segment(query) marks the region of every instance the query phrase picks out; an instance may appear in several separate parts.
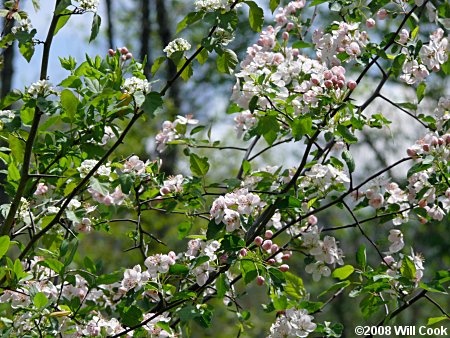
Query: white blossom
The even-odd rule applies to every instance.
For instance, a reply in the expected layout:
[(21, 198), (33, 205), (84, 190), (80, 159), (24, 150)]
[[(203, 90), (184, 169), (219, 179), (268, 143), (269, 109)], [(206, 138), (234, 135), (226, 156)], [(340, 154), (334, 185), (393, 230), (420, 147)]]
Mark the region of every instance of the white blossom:
[(147, 79), (141, 79), (137, 77), (133, 77), (125, 79), (123, 86), (125, 92), (131, 95), (139, 91), (145, 93), (143, 94), (150, 92), (151, 88), (151, 86)]
[(167, 57), (170, 57), (173, 53), (183, 51), (187, 51), (191, 49), (191, 45), (185, 39), (181, 38), (177, 38), (169, 43), (164, 49), (163, 51), (167, 54)]

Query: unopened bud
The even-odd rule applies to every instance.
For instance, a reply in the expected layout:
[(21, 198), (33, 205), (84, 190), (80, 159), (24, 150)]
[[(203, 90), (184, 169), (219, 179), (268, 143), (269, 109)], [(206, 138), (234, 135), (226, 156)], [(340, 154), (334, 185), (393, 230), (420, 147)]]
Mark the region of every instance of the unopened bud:
[(240, 256), (244, 257), (247, 256), (247, 249), (243, 248), (240, 250)]
[(130, 52), (128, 51), (127, 47), (123, 47), (119, 49), (120, 53), (124, 55), (125, 55)]
[(273, 234), (274, 233), (270, 230), (267, 230), (265, 233), (265, 238), (268, 239), (272, 238)]
[(128, 53), (124, 56), (126, 56), (126, 59), (132, 59), (133, 57), (132, 53)]
[(270, 265), (274, 265), (276, 262), (277, 261), (273, 258), (271, 258), (266, 262)]
[(366, 20), (366, 26), (369, 28), (373, 28), (375, 25), (375, 20), (371, 18), (370, 18)]
[(262, 245), (262, 247), (265, 251), (269, 251), (271, 249), (272, 245), (272, 241), (270, 240), (265, 240)]
[(382, 8), (377, 12), (377, 16), (379, 20), (383, 20), (387, 17), (388, 13), (386, 9)]
[(289, 269), (289, 265), (285, 264), (282, 264), (279, 268), (279, 270), (283, 272), (287, 272)]
[(272, 244), (271, 249), (270, 249), (272, 253), (276, 253), (279, 249), (279, 246), (276, 244)]
[(282, 35), (283, 40), (286, 41), (289, 39), (289, 33), (287, 32), (283, 32)]
[(357, 83), (355, 81), (351, 80), (347, 82), (347, 86), (350, 90), (354, 90), (357, 86)]
[(109, 49), (108, 52), (109, 57), (110, 56), (114, 56), (116, 53), (117, 52), (112, 49)]
[(264, 285), (265, 281), (264, 277), (260, 276), (258, 276), (256, 280), (257, 285), (261, 286)]
[(288, 31), (290, 31), (294, 28), (294, 24), (291, 22), (289, 22), (286, 27), (287, 32)]
[(254, 239), (254, 244), (257, 246), (261, 246), (263, 242), (264, 241), (262, 237), (258, 236)]

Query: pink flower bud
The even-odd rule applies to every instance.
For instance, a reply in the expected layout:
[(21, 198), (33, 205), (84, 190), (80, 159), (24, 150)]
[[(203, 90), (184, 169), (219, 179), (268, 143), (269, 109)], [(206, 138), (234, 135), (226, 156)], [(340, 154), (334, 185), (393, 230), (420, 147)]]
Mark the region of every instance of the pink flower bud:
[(121, 54), (125, 55), (125, 54), (129, 53), (128, 49), (126, 48), (128, 47), (123, 47), (119, 49)]
[(240, 250), (240, 256), (244, 257), (247, 256), (247, 249), (243, 248)]
[(256, 280), (257, 285), (261, 286), (264, 285), (265, 281), (264, 277), (260, 276), (258, 276)]
[(324, 83), (324, 84), (326, 88), (332, 88), (333, 86), (333, 82), (330, 80), (326, 80)]
[(266, 262), (270, 265), (274, 265), (276, 262), (277, 261), (273, 258), (270, 259)]
[(289, 39), (289, 33), (287, 32), (283, 32), (282, 35), (283, 40), (286, 41)]
[(109, 57), (110, 56), (114, 56), (116, 53), (117, 52), (112, 49), (109, 49), (108, 52)]
[(439, 145), (443, 145), (445, 142), (443, 138), (441, 137), (439, 138), (438, 139), (438, 143)]
[(270, 249), (272, 253), (276, 253), (279, 249), (279, 246), (276, 244), (272, 244), (271, 249)]
[(163, 186), (160, 190), (160, 194), (162, 195), (166, 195), (170, 193), (170, 189), (169, 188), (164, 186), (164, 188)]
[(315, 86), (316, 84), (316, 86), (320, 84), (320, 83), (319, 79), (318, 79), (314, 77), (314, 78), (311, 79), (311, 81)]
[(417, 156), (417, 152), (413, 149), (412, 148), (408, 148), (407, 151), (407, 155), (414, 158), (415, 157)]
[(282, 257), (282, 260), (289, 260), (291, 256), (291, 254), (289, 253), (284, 253)]
[(430, 150), (430, 145), (428, 144), (424, 144), (423, 143), (422, 148), (425, 152), (429, 152)]
[(340, 80), (337, 82), (337, 86), (340, 88), (343, 88), (345, 85), (344, 81)]
[(318, 220), (316, 216), (314, 215), (312, 215), (308, 217), (308, 221), (307, 219), (309, 225), (316, 225), (318, 222)]
[(126, 61), (127, 60), (126, 55), (122, 55), (121, 58), (122, 61)]
[(418, 203), (421, 208), (424, 208), (427, 204), (426, 200), (423, 199), (418, 202), (420, 203)]
[(262, 237), (258, 236), (254, 239), (254, 244), (259, 247), (260, 246), (262, 245), (263, 241), (264, 241)]
[(299, 49), (296, 48), (292, 50), (292, 53), (294, 57), (297, 57), (298, 56), (300, 52), (299, 53)]
[(279, 268), (280, 271), (283, 272), (287, 272), (289, 269), (289, 265), (285, 264), (282, 264)]
[(435, 136), (434, 135), (431, 139), (431, 143), (433, 146), (437, 146), (439, 141), (438, 142), (438, 138)]
[(329, 80), (333, 77), (333, 73), (329, 70), (326, 70), (323, 74), (323, 75), (325, 79), (325, 80)]
[(354, 90), (357, 86), (357, 83), (355, 81), (351, 80), (347, 82), (347, 86), (350, 90)]
[(267, 230), (265, 233), (265, 238), (268, 239), (272, 238), (273, 234), (274, 233), (270, 230)]
[(132, 59), (133, 57), (132, 53), (128, 53), (124, 56), (126, 56), (126, 59)]
[(371, 18), (370, 18), (366, 20), (366, 26), (369, 28), (373, 28), (375, 25), (375, 20)]
[(294, 24), (291, 22), (289, 22), (286, 27), (287, 32), (288, 31), (290, 31), (294, 28)]
[(269, 251), (271, 249), (272, 245), (272, 241), (270, 240), (265, 240), (262, 245), (262, 247), (265, 251)]
[(387, 17), (388, 13), (386, 9), (382, 8), (377, 12), (377, 16), (379, 20), (383, 20)]
[(421, 224), (426, 224), (428, 222), (426, 218), (420, 217), (419, 216), (419, 220)]

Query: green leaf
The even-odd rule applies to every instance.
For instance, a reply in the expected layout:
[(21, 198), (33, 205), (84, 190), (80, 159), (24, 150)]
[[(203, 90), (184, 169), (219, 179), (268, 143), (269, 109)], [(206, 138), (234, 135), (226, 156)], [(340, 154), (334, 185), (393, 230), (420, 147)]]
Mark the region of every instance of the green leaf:
[(208, 162), (208, 158), (206, 157), (201, 158), (197, 155), (195, 153), (191, 153), (190, 156), (190, 166), (191, 172), (195, 175), (199, 177), (202, 177), (206, 175), (210, 167)]
[(192, 227), (192, 222), (190, 221), (182, 221), (178, 226), (178, 239), (180, 240), (185, 238), (189, 233)]
[(261, 32), (264, 21), (264, 14), (263, 10), (254, 2), (252, 1), (245, 1), (245, 2), (249, 7), (249, 19), (250, 27), (256, 32)]
[(13, 91), (9, 93), (3, 98), (2, 99), (0, 103), (0, 109), (4, 109), (8, 107), (12, 104), (16, 102), (20, 99), (22, 98), (22, 93), (18, 90), (13, 90)]
[(126, 308), (121, 311), (121, 323), (127, 326), (133, 326), (137, 325), (141, 322), (142, 312), (137, 306), (133, 305), (132, 307)]
[(415, 110), (417, 110), (417, 105), (413, 103), (409, 102), (406, 102), (402, 103), (398, 103), (398, 106), (402, 107), (406, 109)]
[(34, 118), (35, 108), (27, 106), (23, 106), (21, 110), (20, 111), (20, 116), (23, 124), (26, 125), (31, 126)]
[(0, 237), (0, 258), (2, 258), (7, 252), (9, 248), (10, 242), (10, 237), (5, 235)]
[(180, 264), (174, 264), (170, 266), (169, 270), (169, 274), (174, 275), (186, 275), (189, 273), (189, 269), (187, 266)]
[(285, 284), (284, 291), (285, 293), (292, 298), (298, 300), (302, 299), (306, 295), (306, 291), (304, 287), (303, 280), (299, 277), (289, 272), (285, 272), (286, 286)]
[(203, 18), (204, 13), (202, 12), (192, 12), (188, 14), (187, 14), (185, 18), (178, 23), (176, 33), (177, 34), (188, 26), (198, 21)]
[(200, 53), (196, 57), (198, 61), (201, 65), (205, 64), (208, 59), (209, 55), (209, 53), (207, 49), (205, 48), (203, 48)]
[(332, 274), (332, 277), (337, 278), (341, 280), (344, 280), (348, 278), (354, 271), (354, 267), (351, 265), (345, 265), (345, 266), (335, 269)]
[(45, 307), (48, 303), (48, 299), (47, 298), (43, 292), (38, 292), (33, 298), (33, 303), (36, 307), (40, 309), (41, 308)]
[(224, 228), (224, 224), (222, 223), (216, 224), (215, 220), (213, 219), (209, 222), (208, 226), (206, 236), (208, 240), (213, 239), (217, 239), (219, 235), (221, 230)]
[(91, 30), (91, 34), (89, 40), (89, 42), (93, 41), (97, 36), (98, 35), (101, 23), (101, 18), (99, 15), (95, 14), (93, 18), (92, 26)]
[(134, 183), (134, 176), (132, 175), (127, 174), (123, 174), (119, 176), (119, 180), (122, 192), (125, 194), (129, 194)]
[(217, 68), (221, 73), (232, 74), (235, 68), (238, 63), (238, 59), (237, 56), (234, 51), (233, 51), (229, 49), (224, 49), (222, 54), (217, 56), (216, 62), (217, 66)]
[(349, 130), (346, 126), (340, 125), (338, 125), (337, 128), (338, 133), (341, 135), (346, 143), (351, 144), (356, 143), (358, 140)]
[(310, 48), (314, 46), (314, 44), (305, 42), (300, 40), (293, 43), (292, 48), (302, 49), (306, 48)]
[(8, 181), (12, 182), (16, 182), (20, 180), (20, 173), (18, 169), (14, 163), (10, 163), (8, 166)]
[(61, 0), (58, 4), (55, 10), (55, 14), (61, 14), (70, 4), (71, 6), (71, 0)]
[(49, 268), (59, 274), (63, 271), (64, 265), (63, 263), (56, 259), (52, 258), (47, 258), (43, 261), (41, 261), (40, 260), (39, 265)]
[(150, 115), (152, 117), (161, 110), (163, 105), (163, 101), (160, 94), (156, 92), (152, 92), (148, 94), (147, 94), (144, 102), (141, 108), (145, 113)]
[(272, 14), (279, 5), (281, 0), (270, 0), (270, 8), (272, 12)]
[(228, 279), (225, 274), (222, 273), (217, 279), (216, 282), (217, 297), (220, 299), (223, 299), (225, 295), (229, 288), (228, 281)]
[(77, 98), (73, 93), (71, 90), (66, 89), (61, 92), (61, 104), (70, 121), (73, 121), (75, 117), (77, 110), (79, 102)]
[(27, 61), (28, 62), (30, 62), (33, 55), (34, 55), (35, 49), (34, 43), (30, 41), (25, 42), (27, 43), (21, 43), (19, 44), (19, 48), (20, 52)]
[(393, 62), (391, 69), (394, 76), (397, 77), (399, 76), (402, 70), (403, 65), (406, 59), (406, 55), (402, 53), (396, 56)]
[(54, 36), (59, 32), (59, 30), (63, 28), (71, 17), (70, 13), (72, 13), (72, 11), (66, 9), (66, 10), (61, 11), (61, 14), (65, 14), (64, 15), (59, 17), (58, 20), (57, 24), (55, 29)]
[(325, 291), (321, 293), (318, 297), (322, 297), (324, 295), (329, 292), (332, 292), (338, 290), (342, 288), (345, 288), (352, 284), (351, 283), (349, 280), (344, 280), (346, 281), (339, 282), (335, 284), (330, 287)]
[(350, 173), (354, 172), (355, 170), (355, 162), (352, 155), (348, 150), (344, 150), (342, 153), (342, 157), (346, 163)]
[(160, 56), (162, 57), (158, 57), (154, 62), (151, 68), (151, 72), (152, 76), (154, 76), (160, 68), (163, 63), (164, 63), (167, 58), (164, 56)]
[(417, 100), (418, 98), (418, 103), (420, 103), (424, 97), (425, 96), (426, 84), (425, 82), (421, 82), (418, 86), (416, 90)]
[(272, 281), (272, 284), (277, 287), (281, 287), (285, 282), (286, 280), (283, 272), (282, 272), (277, 268), (269, 268), (268, 272)]
[(448, 320), (448, 317), (446, 316), (441, 316), (439, 317), (432, 317), (428, 318), (427, 326), (431, 326), (431, 325), (435, 324), (444, 320)]
[(108, 185), (104, 183), (101, 183), (97, 178), (91, 177), (90, 180), (90, 187), (94, 190), (100, 193), (105, 196), (109, 194), (108, 188), (107, 190)]
[(413, 261), (408, 257), (406, 256), (403, 258), (402, 265), (400, 268), (401, 275), (406, 278), (411, 280), (416, 278), (416, 268)]
[(255, 264), (252, 260), (248, 259), (242, 259), (240, 263), (240, 267), (243, 277), (245, 285), (246, 284), (248, 284), (258, 277), (258, 272)]
[(366, 249), (364, 245), (360, 245), (356, 254), (356, 260), (359, 265), (364, 269), (365, 269), (367, 264), (366, 255)]
[(259, 119), (258, 124), (256, 129), (259, 135), (262, 135), (269, 145), (272, 145), (275, 140), (276, 140), (279, 128), (280, 128), (277, 120), (275, 116), (264, 116)]
[(298, 118), (293, 121), (291, 126), (292, 128), (292, 133), (296, 141), (300, 140), (302, 137), (306, 135), (311, 133), (312, 129), (312, 121), (311, 117), (307, 116), (306, 117), (302, 117)]

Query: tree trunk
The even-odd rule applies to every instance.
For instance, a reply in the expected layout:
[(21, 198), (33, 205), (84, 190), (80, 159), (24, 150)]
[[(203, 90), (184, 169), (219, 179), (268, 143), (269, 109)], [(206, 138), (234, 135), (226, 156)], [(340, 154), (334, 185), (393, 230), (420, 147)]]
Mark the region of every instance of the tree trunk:
[(151, 29), (150, 6), (150, 0), (142, 0), (141, 5), (142, 3), (142, 18), (141, 22), (142, 26), (141, 37), (141, 43), (140, 58), (142, 62), (147, 57), (144, 67), (144, 71), (145, 75), (149, 78), (150, 77), (151, 69), (150, 65), (151, 63), (151, 57), (150, 53), (151, 53), (150, 47), (151, 33)]
[(109, 48), (114, 49), (116, 49), (117, 46), (114, 45), (114, 33), (113, 29), (114, 29), (112, 22), (112, 5), (111, 0), (106, 0), (106, 5), (107, 19), (108, 25), (107, 32), (108, 42)]
[[(157, 23), (159, 27), (158, 31), (161, 42), (164, 48), (172, 40), (172, 34), (170, 30), (171, 24), (167, 14), (166, 5), (166, 0), (156, 0)], [(176, 161), (176, 152), (174, 149), (170, 149), (163, 154), (162, 159), (163, 162), (161, 170), (169, 174), (174, 173)], [(170, 98), (173, 102), (174, 109), (169, 112), (171, 120), (179, 113), (180, 104), (179, 83), (175, 81), (168, 93)], [(167, 78), (170, 79), (176, 74), (177, 70), (176, 66), (170, 59), (167, 74)]]

